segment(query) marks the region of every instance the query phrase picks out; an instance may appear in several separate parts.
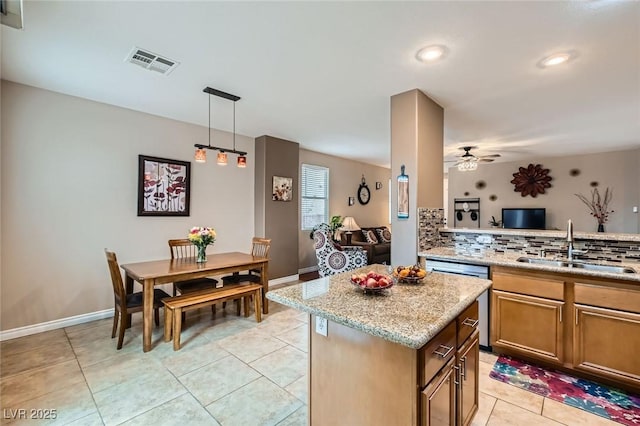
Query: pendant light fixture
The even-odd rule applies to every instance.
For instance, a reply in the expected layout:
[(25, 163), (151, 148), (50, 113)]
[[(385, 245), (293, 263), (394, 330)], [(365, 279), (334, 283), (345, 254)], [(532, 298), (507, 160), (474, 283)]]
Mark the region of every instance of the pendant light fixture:
[[(235, 102), (241, 99), (240, 97), (224, 92), (208, 87), (207, 87), (202, 91), (209, 94), (209, 132), (208, 145), (199, 144), (195, 144), (196, 149), (195, 154), (195, 161), (204, 163), (206, 160), (206, 149), (218, 151), (217, 158), (217, 164), (223, 166), (227, 165), (228, 161), (228, 153), (237, 154), (237, 166), (240, 168), (246, 168), (246, 158), (247, 152), (236, 150), (235, 135)], [(233, 149), (229, 149), (213, 146), (210, 145), (211, 133), (211, 95), (213, 95), (233, 101)]]

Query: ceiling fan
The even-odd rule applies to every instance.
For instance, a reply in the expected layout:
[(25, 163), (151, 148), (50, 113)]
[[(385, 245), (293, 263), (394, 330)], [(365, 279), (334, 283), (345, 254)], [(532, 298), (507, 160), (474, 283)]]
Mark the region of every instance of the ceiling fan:
[(475, 155), (470, 152), (473, 149), (477, 149), (477, 146), (465, 146), (458, 149), (464, 150), (464, 154), (457, 159), (455, 164), (460, 171), (469, 171), (476, 170), (478, 166), (478, 163), (485, 162), (493, 162), (495, 158), (501, 157), (501, 154), (493, 154), (478, 156)]

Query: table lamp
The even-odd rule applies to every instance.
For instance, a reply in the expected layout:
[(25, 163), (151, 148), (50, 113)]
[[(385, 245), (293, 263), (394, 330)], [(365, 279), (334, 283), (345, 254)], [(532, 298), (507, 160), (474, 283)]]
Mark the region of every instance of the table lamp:
[(346, 232), (346, 245), (351, 245), (352, 236), (352, 232), (362, 229), (358, 225), (353, 217), (345, 217), (342, 222), (343, 226), (339, 229)]

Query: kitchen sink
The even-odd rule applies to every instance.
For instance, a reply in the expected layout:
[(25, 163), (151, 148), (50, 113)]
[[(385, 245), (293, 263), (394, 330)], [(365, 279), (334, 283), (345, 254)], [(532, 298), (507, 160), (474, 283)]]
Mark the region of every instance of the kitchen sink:
[(575, 268), (604, 272), (615, 273), (636, 273), (633, 269), (627, 267), (606, 265), (587, 263), (578, 262), (574, 262), (571, 266)]
[(601, 272), (614, 273), (636, 273), (635, 270), (627, 267), (597, 264), (580, 261), (568, 262), (568, 261), (537, 258), (521, 257), (515, 260), (518, 262), (559, 267), (564, 267), (588, 270)]
[(540, 258), (535, 258), (521, 257), (515, 260), (518, 262), (545, 265), (549, 266), (566, 267), (570, 265), (568, 262), (557, 260), (546, 259)]

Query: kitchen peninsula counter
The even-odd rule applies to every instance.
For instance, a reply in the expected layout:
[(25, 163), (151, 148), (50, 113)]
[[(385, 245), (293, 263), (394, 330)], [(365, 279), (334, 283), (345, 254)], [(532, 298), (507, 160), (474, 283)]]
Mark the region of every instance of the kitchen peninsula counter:
[[(515, 252), (493, 252), (488, 250), (484, 252), (472, 255), (466, 253), (462, 253), (451, 247), (437, 247), (431, 249), (419, 252), (418, 256), (427, 260), (439, 260), (453, 262), (492, 266), (501, 266), (533, 271), (568, 274), (594, 278), (612, 279), (630, 281), (640, 283), (640, 268), (639, 263), (595, 261), (591, 263), (624, 267), (634, 270), (636, 273), (615, 273), (566, 267), (522, 262), (516, 260), (521, 257), (537, 257), (531, 255)], [(580, 263), (580, 258), (576, 260)]]

